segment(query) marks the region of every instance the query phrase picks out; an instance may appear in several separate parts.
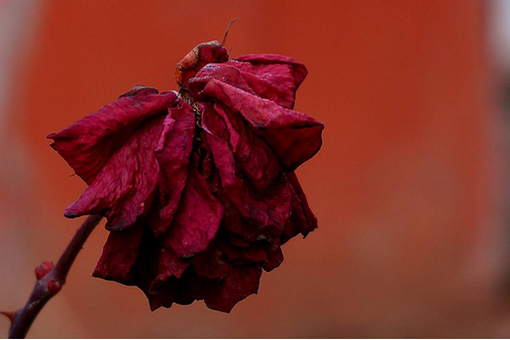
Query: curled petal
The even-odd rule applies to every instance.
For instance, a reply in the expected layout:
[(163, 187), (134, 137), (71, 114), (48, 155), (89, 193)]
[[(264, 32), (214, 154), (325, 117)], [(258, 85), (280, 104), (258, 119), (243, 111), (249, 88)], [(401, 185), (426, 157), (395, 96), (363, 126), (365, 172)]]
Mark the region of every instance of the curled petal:
[(300, 233), (305, 237), (312, 231), (317, 228), (317, 221), (308, 204), (306, 197), (294, 172), (285, 174), (293, 188), (292, 203), (292, 212), (291, 217), (288, 221), (283, 231), (281, 239), (282, 244), (286, 242), (293, 237)]
[(131, 285), (135, 284), (135, 280), (132, 274), (132, 270), (138, 258), (140, 244), (141, 244), (143, 232), (143, 225), (137, 225), (124, 231), (118, 232), (111, 232), (105, 245), (100, 259), (93, 272), (93, 276), (115, 281), (120, 282), (127, 285)]
[(159, 255), (158, 274), (153, 283), (157, 282), (161, 282), (166, 280), (171, 277), (180, 278), (188, 266), (189, 264), (178, 257), (170, 250), (166, 248), (162, 247), (158, 255)]
[(201, 92), (208, 82), (214, 79), (228, 84), (251, 94), (257, 95), (258, 93), (252, 89), (245, 79), (247, 77), (253, 77), (253, 75), (241, 72), (236, 66), (242, 64), (238, 62), (227, 62), (229, 63), (217, 64), (209, 64), (202, 68), (196, 77), (192, 78), (189, 85), (191, 93), (196, 96)]
[(228, 142), (229, 138), (229, 132), (224, 121), (218, 114), (211, 105), (205, 107), (203, 114), (203, 125), (204, 129), (207, 133), (207, 140), (211, 148), (215, 165), (218, 170), (225, 193), (244, 217), (253, 220), (262, 228), (268, 226), (272, 226), (282, 230), (290, 214), (290, 204), (291, 194), (289, 185), (282, 180), (280, 181), (275, 180), (263, 193), (258, 193), (251, 189), (241, 177), (241, 173), (237, 167), (234, 155)]
[(250, 54), (236, 57), (234, 61), (249, 63), (252, 67), (242, 66), (239, 68), (245, 68), (245, 71), (252, 73), (258, 76), (259, 78), (267, 80), (278, 86), (286, 88), (291, 92), (295, 92), (307, 75), (308, 73), (305, 65), (291, 58), (285, 56), (274, 54)]
[(243, 171), (245, 181), (247, 181), (259, 192), (264, 192), (275, 179), (281, 171), (281, 168), (273, 153), (264, 141), (258, 136), (253, 134), (249, 129), (244, 119), (217, 103), (214, 106), (214, 110), (223, 121), (228, 131), (228, 144), (233, 153), (237, 167)]
[(87, 184), (91, 184), (108, 160), (129, 138), (140, 123), (172, 106), (178, 101), (174, 92), (169, 92), (158, 94), (156, 89), (148, 88), (137, 88), (128, 92), (127, 96), (123, 96), (114, 102), (103, 107), (97, 112), (85, 117), (58, 133), (53, 133), (46, 137), (55, 140), (51, 145), (69, 164), (74, 170)]
[(209, 64), (202, 68), (197, 74), (195, 78), (191, 79), (189, 84), (190, 92), (196, 96), (212, 78), (226, 83), (247, 92), (272, 101), (285, 108), (292, 109), (295, 102), (295, 94), (297, 89), (306, 76), (307, 72), (306, 67), (302, 64), (293, 59), (282, 56), (266, 54), (264, 55), (248, 55), (242, 56), (231, 61), (220, 64)]
[(189, 264), (176, 256), (172, 251), (164, 247), (162, 247), (159, 253), (159, 261), (157, 271), (157, 275), (150, 285), (149, 289), (149, 293), (152, 295), (161, 293), (163, 291), (167, 290), (168, 286), (174, 285), (174, 280), (181, 278), (185, 270), (188, 268)]
[(223, 215), (223, 207), (210, 192), (208, 185), (202, 175), (200, 175), (196, 169), (190, 167), (187, 182), (179, 208), (171, 227), (165, 238), (165, 244), (168, 244), (179, 257), (189, 256), (205, 250), (217, 232)]
[[(248, 247), (250, 243), (262, 240), (271, 240), (279, 237), (282, 232), (282, 229), (279, 223), (284, 223), (283, 220), (280, 222), (271, 222), (271, 217), (266, 214), (259, 218), (256, 214), (248, 215), (248, 210), (243, 210), (246, 216), (243, 216), (237, 207), (229, 197), (224, 188), (220, 187), (218, 193), (218, 197), (224, 208), (224, 216), (222, 221), (222, 225), (227, 232), (227, 236), (234, 245), (240, 247)], [(283, 196), (284, 207), (288, 208), (288, 212), (290, 215), (290, 207)], [(269, 221), (268, 224), (261, 223), (261, 221)], [(251, 200), (250, 195), (245, 198)], [(277, 198), (270, 200), (274, 202)], [(269, 197), (266, 201), (270, 202)], [(254, 204), (261, 206), (255, 202)], [(283, 197), (277, 197), (281, 199)]]
[(158, 218), (153, 219), (151, 226), (156, 236), (163, 235), (171, 224), (181, 198), (181, 194), (186, 183), (188, 169), (187, 169), (192, 146), (195, 123), (195, 121), (191, 107), (187, 103), (182, 103), (180, 107), (171, 109), (164, 122), (162, 134), (156, 149), (155, 153), (160, 169), (161, 174), (158, 182), (159, 186), (161, 207)]
[(277, 244), (272, 244), (271, 247), (268, 252), (268, 258), (266, 262), (263, 266), (264, 270), (268, 272), (278, 267), (283, 261), (283, 254), (281, 250), (280, 244), (276, 243)]
[(240, 248), (233, 246), (226, 242), (222, 242), (220, 246), (225, 253), (228, 258), (233, 264), (238, 265), (243, 265), (257, 263), (264, 263), (268, 261), (267, 254), (270, 247), (269, 242), (265, 241), (258, 241), (260, 242), (255, 242), (244, 248)]
[(92, 184), (87, 188), (78, 201), (69, 206), (65, 212), (65, 216), (73, 218), (81, 215), (102, 213), (108, 217), (106, 228), (110, 230), (121, 230), (135, 224), (139, 216), (145, 214), (150, 206), (152, 198), (159, 176), (159, 166), (154, 153), (162, 128), (162, 122), (165, 116), (161, 114), (141, 124), (127, 141), (108, 161)]
[(237, 302), (241, 301), (249, 295), (258, 293), (259, 280), (262, 272), (260, 265), (250, 265), (248, 266), (231, 266), (228, 274), (226, 277), (218, 287), (216, 291), (205, 298), (205, 303), (209, 308), (229, 313)]
[(200, 276), (213, 279), (225, 277), (228, 273), (229, 267), (225, 260), (222, 256), (222, 252), (216, 243), (212, 242), (208, 248), (208, 249), (194, 256), (191, 260), (193, 265), (193, 269), (196, 274)]
[(282, 107), (270, 100), (264, 99), (217, 80), (211, 79), (200, 94), (202, 98), (212, 97), (221, 102), (232, 111), (237, 112), (246, 119), (253, 131), (264, 138), (278, 158), (284, 168), (290, 172), (317, 153), (322, 144), (321, 135), (324, 125), (308, 115)]

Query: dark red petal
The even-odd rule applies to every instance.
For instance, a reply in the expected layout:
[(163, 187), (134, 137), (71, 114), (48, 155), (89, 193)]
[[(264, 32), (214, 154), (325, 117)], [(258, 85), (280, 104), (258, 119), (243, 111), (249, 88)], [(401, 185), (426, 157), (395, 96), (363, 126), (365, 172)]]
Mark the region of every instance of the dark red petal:
[(220, 224), (223, 214), (223, 208), (219, 202), (212, 195), (205, 179), (198, 172), (194, 165), (190, 166), (186, 187), (185, 186), (182, 199), (176, 215), (168, 233), (165, 237), (165, 244), (169, 245), (179, 257), (193, 255), (206, 249), (210, 242), (215, 236)]
[(151, 311), (154, 311), (159, 308), (162, 307), (170, 308), (175, 301), (178, 291), (178, 287), (177, 289), (179, 283), (177, 279), (173, 278), (173, 279), (166, 281), (165, 283), (158, 287), (158, 289), (152, 293), (146, 293), (149, 303)]
[(238, 302), (252, 294), (256, 294), (258, 290), (260, 276), (262, 272), (260, 265), (251, 265), (249, 266), (231, 266), (229, 273), (218, 288), (218, 291), (205, 298), (205, 303), (209, 308), (229, 313), (235, 305)]
[(242, 73), (235, 65), (243, 63), (235, 62), (227, 62), (229, 63), (217, 64), (209, 64), (202, 68), (195, 78), (190, 79), (189, 88), (192, 95), (198, 98), (200, 97), (200, 93), (210, 80), (214, 79), (221, 81), (252, 94), (257, 94), (248, 84), (244, 78), (250, 75)]
[(303, 212), (306, 219), (306, 224), (304, 221), (299, 225), (301, 225), (300, 232), (305, 236), (310, 232), (317, 228), (317, 219), (310, 209), (306, 196), (294, 172), (290, 172), (292, 173), (287, 173), (287, 177), (289, 181), (293, 187), (296, 194), (299, 199), (299, 204)]
[(200, 97), (200, 93), (209, 81), (213, 79), (224, 82), (248, 93), (256, 95), (262, 98), (270, 100), (285, 108), (293, 109), (295, 101), (295, 93), (300, 83), (303, 79), (307, 72), (305, 66), (293, 60), (283, 57), (280, 63), (276, 62), (259, 63), (254, 60), (254, 64), (247, 62), (242, 62), (235, 60), (221, 64), (210, 64), (205, 66), (197, 74), (195, 78), (190, 79), (189, 85), (189, 89), (193, 96)]
[(273, 244), (268, 252), (268, 258), (266, 262), (263, 266), (264, 270), (268, 272), (274, 269), (280, 265), (283, 261), (283, 254), (282, 252), (279, 244)]
[(69, 206), (64, 213), (66, 217), (75, 217), (87, 214), (103, 213), (109, 218), (105, 228), (112, 230), (121, 230), (134, 224), (138, 218), (147, 211), (159, 178), (159, 166), (154, 153), (162, 130), (164, 115), (159, 115), (143, 122), (119, 150), (112, 155), (95, 180), (85, 191), (78, 201)]
[(193, 267), (194, 272), (199, 276), (201, 276), (213, 279), (218, 278), (222, 278), (228, 274), (229, 267), (223, 258), (221, 249), (216, 245), (218, 244), (213, 241), (206, 250), (195, 255), (191, 260)]
[(166, 232), (172, 221), (179, 204), (181, 198), (181, 194), (185, 186), (187, 177), (187, 169), (192, 146), (195, 126), (195, 121), (192, 109), (188, 104), (183, 103), (180, 107), (171, 109), (165, 120), (162, 135), (155, 152), (160, 168), (161, 176), (158, 182), (160, 194), (160, 199), (162, 206), (158, 217), (150, 226), (157, 237)]
[[(225, 231), (226, 236), (225, 236), (228, 241), (228, 243), (236, 247), (242, 248), (246, 248), (250, 246), (250, 242), (243, 238), (242, 236), (228, 230), (229, 231)], [(251, 242), (256, 242), (256, 240), (252, 240)]]
[(179, 279), (190, 264), (177, 257), (171, 250), (162, 247), (158, 254), (159, 258), (157, 270), (157, 275), (150, 286), (149, 291), (152, 294), (158, 293), (169, 279), (174, 278)]
[(287, 178), (294, 188), (292, 200), (292, 214), (283, 231), (281, 238), (281, 243), (283, 244), (293, 237), (300, 233), (305, 237), (310, 232), (317, 228), (317, 220), (309, 206), (305, 195), (295, 174), (292, 172), (287, 174)]
[(321, 133), (324, 125), (308, 115), (282, 107), (270, 100), (264, 99), (241, 90), (220, 81), (214, 79), (209, 81), (201, 94), (202, 98), (211, 97), (217, 99), (234, 112), (239, 112), (247, 121), (250, 125), (252, 130), (264, 138), (276, 155), (283, 166), (288, 170), (293, 170), (317, 153), (322, 143)]
[[(249, 243), (267, 239), (268, 241), (279, 237), (283, 228), (276, 226), (280, 223), (285, 223), (284, 217), (288, 219), (288, 215), (283, 215), (283, 218), (276, 223), (272, 222), (268, 225), (260, 222), (260, 218), (251, 215), (246, 217), (241, 214), (236, 206), (225, 192), (226, 191), (222, 188), (218, 192), (218, 197), (224, 208), (224, 216), (222, 222), (222, 226), (230, 233), (226, 235), (230, 238), (232, 243), (237, 246), (244, 247), (249, 246)], [(286, 208), (288, 208), (288, 212), (290, 215), (290, 206), (284, 198), (281, 204)], [(276, 202), (278, 198), (268, 196), (267, 203)], [(272, 216), (265, 216), (264, 219), (270, 219)], [(234, 238), (236, 234), (237, 239)]]
[(285, 108), (293, 109), (295, 99), (295, 92), (307, 74), (306, 67), (302, 64), (293, 59), (283, 56), (266, 54), (264, 55), (248, 55), (242, 56), (234, 60), (220, 64), (210, 64), (205, 66), (197, 73), (195, 78), (190, 79), (189, 84), (190, 91), (195, 97), (200, 92), (209, 80), (216, 79), (229, 84), (250, 93), (255, 94), (262, 98), (268, 99)]
[(236, 166), (243, 171), (243, 175), (244, 180), (250, 183), (257, 192), (265, 192), (281, 171), (281, 168), (273, 153), (264, 141), (260, 137), (253, 134), (242, 117), (225, 108), (220, 104), (214, 104), (214, 111), (222, 118), (228, 131), (228, 140), (230, 149), (232, 150), (235, 158)]
[(291, 58), (285, 56), (273, 54), (247, 54), (249, 55), (238, 56), (235, 60), (240, 62), (244, 62), (252, 64), (253, 68), (248, 69), (250, 72), (255, 74), (259, 77), (270, 81), (277, 85), (282, 84), (291, 87), (286, 83), (286, 79), (293, 78), (294, 88), (289, 90), (295, 92), (307, 75), (308, 73), (305, 65)]
[(257, 263), (263, 263), (267, 262), (267, 254), (270, 247), (269, 242), (263, 241), (258, 242), (250, 243), (249, 247), (243, 248), (239, 248), (232, 245), (226, 242), (221, 242), (220, 246), (222, 250), (231, 262), (236, 265), (243, 265)]
[(128, 285), (135, 284), (135, 280), (132, 274), (132, 270), (137, 260), (143, 233), (143, 228), (140, 224), (126, 230), (118, 232), (111, 232), (105, 245), (100, 259), (93, 273), (93, 276), (115, 281)]
[[(183, 278), (179, 281), (178, 290), (175, 299), (176, 303), (184, 305), (189, 305), (195, 300), (202, 300), (209, 296), (214, 295), (219, 288), (220, 280), (216, 279), (210, 279), (206, 277), (197, 275), (189, 270), (185, 272)], [(228, 267), (227, 272), (228, 274)]]
[(272, 226), (282, 230), (290, 214), (291, 189), (289, 184), (283, 181), (273, 183), (273, 185), (262, 193), (255, 193), (239, 176), (241, 175), (238, 170), (234, 156), (228, 142), (229, 138), (229, 132), (222, 118), (215, 112), (213, 107), (210, 105), (205, 107), (202, 117), (203, 128), (207, 133), (207, 139), (212, 151), (215, 165), (219, 172), (223, 189), (228, 197), (243, 216), (256, 222), (259, 227)]
[(101, 108), (98, 112), (88, 115), (60, 132), (47, 135), (55, 141), (51, 145), (69, 164), (74, 170), (87, 184), (91, 184), (110, 157), (120, 146), (124, 144), (139, 124), (146, 119), (167, 109), (175, 104), (177, 100), (176, 94), (172, 92), (158, 94), (156, 89), (137, 89), (132, 95), (122, 97), (112, 103)]

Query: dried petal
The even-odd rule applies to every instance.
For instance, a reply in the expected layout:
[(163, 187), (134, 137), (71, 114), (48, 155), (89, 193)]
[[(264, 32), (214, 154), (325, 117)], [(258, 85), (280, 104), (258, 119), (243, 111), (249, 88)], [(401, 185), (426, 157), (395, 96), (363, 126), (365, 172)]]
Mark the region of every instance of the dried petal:
[(266, 55), (247, 55), (239, 57), (234, 60), (221, 64), (211, 64), (201, 69), (201, 70), (194, 79), (190, 79), (190, 91), (195, 95), (202, 90), (210, 79), (216, 79), (236, 87), (247, 92), (272, 101), (285, 108), (292, 109), (295, 101), (295, 92), (307, 74), (306, 66), (290, 58), (276, 55), (264, 54)]
[(270, 100), (264, 99), (212, 78), (200, 94), (200, 98), (214, 98), (233, 111), (238, 112), (247, 120), (252, 130), (264, 138), (274, 152), (285, 169), (291, 171), (317, 153), (322, 144), (321, 133), (324, 125), (313, 118), (302, 113), (284, 108)]
[(180, 201), (182, 192), (186, 183), (187, 175), (187, 169), (192, 146), (195, 121), (191, 107), (186, 104), (184, 104), (179, 107), (171, 110), (165, 120), (161, 138), (155, 150), (155, 154), (161, 171), (160, 177), (158, 182), (162, 206), (159, 212), (159, 218), (155, 219), (151, 226), (156, 236), (161, 235), (166, 232), (172, 221)]
[(78, 201), (69, 206), (65, 212), (65, 217), (75, 217), (87, 214), (94, 214), (103, 213), (108, 217), (107, 230), (121, 230), (135, 224), (139, 216), (144, 215), (149, 207), (159, 176), (159, 166), (154, 153), (161, 134), (164, 115), (159, 115), (142, 123), (125, 143), (108, 161), (93, 183), (87, 188)]
[(215, 164), (220, 174), (222, 185), (226, 194), (243, 216), (256, 222), (260, 228), (272, 226), (282, 230), (290, 214), (290, 191), (287, 183), (277, 183), (269, 188), (263, 193), (254, 193), (238, 175), (238, 171), (232, 151), (227, 141), (229, 138), (229, 133), (224, 122), (211, 105), (205, 107), (203, 114), (203, 126), (205, 131), (208, 132), (207, 139), (213, 154)]
[(292, 199), (292, 214), (283, 232), (282, 241), (281, 239), (282, 244), (299, 233), (300, 233), (305, 237), (310, 232), (317, 228), (317, 221), (308, 204), (306, 197), (294, 172), (287, 173), (287, 178), (294, 188), (294, 193)]
[(102, 168), (114, 153), (126, 142), (133, 132), (143, 121), (171, 107), (178, 101), (174, 92), (169, 92), (158, 94), (156, 89), (148, 88), (140, 89), (138, 88), (127, 93), (131, 96), (123, 96), (114, 102), (101, 108), (98, 112), (87, 116), (60, 132), (51, 134), (46, 137), (55, 140), (51, 145), (69, 164), (74, 170), (87, 184), (91, 184)]
[(252, 67), (248, 67), (243, 64), (242, 68), (246, 67), (245, 71), (255, 74), (260, 78), (270, 82), (278, 87), (286, 89), (291, 93), (295, 93), (297, 89), (306, 77), (308, 73), (305, 65), (291, 58), (285, 56), (274, 54), (250, 54), (236, 57), (235, 61), (248, 63), (252, 65)]
[(158, 273), (156, 277), (153, 281), (148, 291), (153, 294), (161, 290), (161, 286), (163, 286), (170, 278), (174, 278), (179, 279), (189, 265), (189, 264), (178, 257), (170, 250), (164, 247), (162, 247), (158, 255), (159, 255)]
[(260, 276), (262, 272), (260, 265), (251, 265), (249, 266), (231, 266), (229, 273), (218, 288), (214, 295), (212, 294), (205, 298), (205, 303), (209, 308), (229, 313), (238, 301), (242, 300), (252, 294), (256, 294), (258, 290)]
[(179, 94), (172, 92), (159, 93), (156, 89), (137, 85), (113, 103), (86, 117), (61, 132), (48, 136), (55, 141), (52, 145), (89, 185), (78, 201), (67, 208), (66, 217), (100, 213), (108, 218), (106, 226), (111, 232), (94, 272), (95, 276), (129, 285), (136, 285), (147, 295), (151, 309), (202, 300), (211, 308), (229, 313), (236, 303), (257, 291), (262, 270), (269, 271), (277, 267), (283, 260), (281, 245), (299, 233), (305, 235), (317, 227), (317, 223), (293, 170), (316, 153), (320, 147), (323, 125), (311, 117), (293, 110), (296, 90), (307, 74), (305, 66), (290, 58), (274, 55), (246, 55), (229, 62), (227, 50), (216, 41), (199, 45), (179, 62), (175, 77), (181, 87)]
[(210, 192), (206, 180), (192, 167), (189, 171), (187, 182), (179, 208), (173, 224), (168, 234), (165, 238), (165, 243), (169, 245), (178, 256), (187, 256), (195, 254), (206, 249), (210, 242), (215, 236), (220, 224), (223, 214), (223, 208), (219, 202), (214, 198)]
[(140, 245), (142, 240), (143, 230), (143, 226), (139, 225), (120, 232), (111, 232), (105, 245), (100, 259), (93, 272), (93, 276), (109, 280), (120, 282), (127, 285), (132, 285), (136, 283), (131, 272), (138, 258)]
[(191, 259), (193, 266), (193, 270), (197, 275), (212, 279), (221, 278), (228, 274), (229, 267), (225, 260), (222, 256), (222, 252), (216, 243), (211, 243), (207, 250), (197, 254)]

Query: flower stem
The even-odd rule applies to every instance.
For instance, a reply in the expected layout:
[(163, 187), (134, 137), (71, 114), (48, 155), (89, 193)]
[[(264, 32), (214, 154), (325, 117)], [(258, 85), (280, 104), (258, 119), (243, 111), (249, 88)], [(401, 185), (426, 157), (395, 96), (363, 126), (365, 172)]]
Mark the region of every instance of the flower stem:
[(74, 261), (86, 240), (103, 217), (100, 215), (90, 215), (77, 231), (75, 235), (61, 256), (54, 268), (41, 278), (36, 281), (34, 288), (27, 302), (23, 308), (19, 310), (13, 319), (9, 334), (9, 338), (24, 338), (29, 330), (33, 322), (46, 303), (59, 292), (61, 288), (65, 283), (68, 273)]

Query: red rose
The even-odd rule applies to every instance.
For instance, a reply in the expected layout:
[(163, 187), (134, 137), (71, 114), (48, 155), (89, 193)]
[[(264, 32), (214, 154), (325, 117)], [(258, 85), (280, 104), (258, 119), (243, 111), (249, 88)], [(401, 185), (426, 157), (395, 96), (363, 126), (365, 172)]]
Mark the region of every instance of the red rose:
[(217, 41), (199, 45), (179, 63), (176, 75), (181, 92), (159, 92), (153, 88), (137, 86), (114, 102), (87, 116), (60, 132), (47, 136), (54, 140), (53, 147), (89, 186), (78, 200), (66, 209), (65, 215), (70, 218), (88, 214), (102, 214), (107, 217), (106, 228), (111, 232), (93, 276), (140, 287), (147, 296), (152, 310), (161, 306), (170, 307), (172, 303), (187, 304), (203, 298), (208, 307), (228, 313), (238, 301), (257, 291), (262, 269), (269, 272), (282, 262), (281, 245), (299, 233), (306, 235), (318, 226), (294, 173), (299, 165), (313, 156), (320, 149), (323, 124), (304, 114), (293, 110), (295, 92), (307, 74), (306, 68), (295, 60), (277, 55), (245, 55), (229, 62), (227, 51)]

